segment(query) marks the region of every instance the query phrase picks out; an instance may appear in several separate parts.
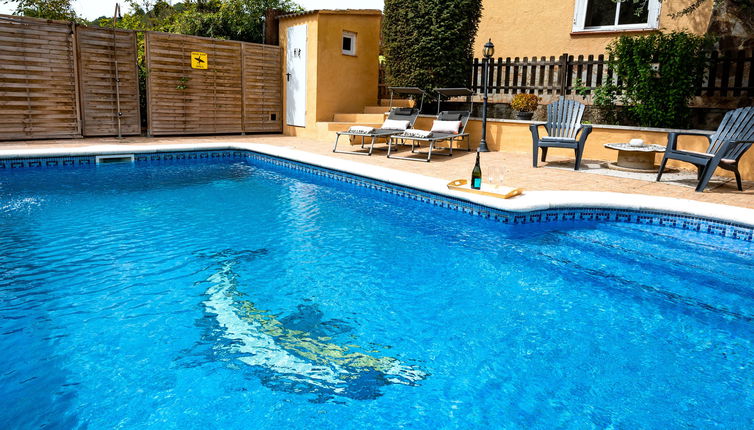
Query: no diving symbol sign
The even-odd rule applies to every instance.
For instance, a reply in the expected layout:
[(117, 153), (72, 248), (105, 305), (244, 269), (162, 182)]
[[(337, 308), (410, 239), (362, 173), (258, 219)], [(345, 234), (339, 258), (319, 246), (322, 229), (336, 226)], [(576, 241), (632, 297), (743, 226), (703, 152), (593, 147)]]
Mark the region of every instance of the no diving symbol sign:
[(191, 67), (195, 69), (208, 69), (208, 58), (206, 53), (198, 52), (191, 52)]

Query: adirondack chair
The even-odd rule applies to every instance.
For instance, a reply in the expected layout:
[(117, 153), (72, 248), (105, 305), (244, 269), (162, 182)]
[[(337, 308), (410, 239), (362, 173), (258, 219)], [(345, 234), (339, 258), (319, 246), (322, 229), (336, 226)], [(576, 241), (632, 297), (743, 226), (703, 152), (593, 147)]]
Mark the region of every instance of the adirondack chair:
[[(696, 188), (696, 192), (703, 192), (717, 167), (734, 172), (737, 184), (738, 190), (742, 192), (742, 181), (738, 166), (739, 160), (754, 142), (754, 107), (746, 107), (727, 112), (715, 133), (711, 135), (697, 132), (673, 132), (669, 134), (665, 153), (656, 180), (660, 181), (668, 159), (674, 159), (694, 164), (698, 170), (698, 184)], [(677, 142), (680, 135), (700, 135), (708, 138), (710, 144), (705, 153), (677, 149)]]
[[(577, 101), (567, 100), (562, 97), (557, 101), (547, 105), (547, 124), (534, 124), (530, 126), (533, 142), (533, 167), (537, 167), (538, 148), (542, 148), (541, 162), (546, 161), (547, 152), (549, 147), (566, 148), (574, 148), (576, 158), (574, 170), (579, 170), (581, 160), (586, 140), (593, 128), (589, 125), (582, 125), (581, 120), (584, 112), (585, 106)], [(548, 135), (544, 137), (539, 136), (539, 126), (544, 126)]]

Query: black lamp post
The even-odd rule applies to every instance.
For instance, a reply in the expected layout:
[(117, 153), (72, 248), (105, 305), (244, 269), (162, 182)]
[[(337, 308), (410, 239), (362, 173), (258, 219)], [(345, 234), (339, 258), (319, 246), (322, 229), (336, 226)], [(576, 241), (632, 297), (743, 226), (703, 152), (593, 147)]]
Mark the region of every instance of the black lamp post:
[(483, 97), (482, 124), (482, 130), (480, 144), (477, 152), (489, 152), (486, 140), (487, 110), (489, 78), (489, 65), (493, 55), (494, 55), (494, 46), (490, 38), (483, 48), (484, 64), (484, 73), (483, 84), (484, 88)]

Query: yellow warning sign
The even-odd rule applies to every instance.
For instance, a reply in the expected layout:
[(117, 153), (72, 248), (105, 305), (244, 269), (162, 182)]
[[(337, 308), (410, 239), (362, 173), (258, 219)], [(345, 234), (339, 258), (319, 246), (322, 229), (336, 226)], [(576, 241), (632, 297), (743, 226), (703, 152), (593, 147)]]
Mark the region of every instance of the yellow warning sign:
[(208, 69), (208, 58), (206, 53), (198, 52), (191, 52), (191, 64), (192, 68), (197, 69)]

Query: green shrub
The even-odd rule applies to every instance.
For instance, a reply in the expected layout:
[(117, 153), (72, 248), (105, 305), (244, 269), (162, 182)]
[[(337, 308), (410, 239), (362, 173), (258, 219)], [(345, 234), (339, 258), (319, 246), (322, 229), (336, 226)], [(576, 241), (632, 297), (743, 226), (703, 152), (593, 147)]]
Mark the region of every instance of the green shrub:
[(437, 87), (452, 87), (467, 86), (470, 74), (469, 64), (473, 55), (473, 46), (481, 14), (481, 0), (455, 0), (451, 1), (437, 0), (385, 0), (382, 31), (386, 73), (386, 81), (389, 86), (416, 86), (427, 90)]
[[(664, 34), (658, 32), (643, 36), (634, 37), (622, 36), (615, 40), (608, 46), (607, 50), (611, 57), (610, 66), (619, 79), (620, 85), (618, 89), (622, 94), (621, 98), (630, 116), (642, 126), (684, 128), (688, 126), (690, 109), (688, 105), (695, 93), (706, 62), (705, 52), (711, 45), (711, 38), (683, 32), (676, 32)], [(652, 70), (652, 63), (659, 65), (659, 70)]]
[(583, 86), (583, 82), (578, 78), (574, 91), (583, 97), (587, 98), (591, 97), (592, 113), (592, 120), (597, 123), (604, 124), (619, 124), (619, 120), (618, 109), (616, 104), (619, 97), (619, 90), (618, 86), (612, 83), (606, 83), (592, 89), (588, 87)]

